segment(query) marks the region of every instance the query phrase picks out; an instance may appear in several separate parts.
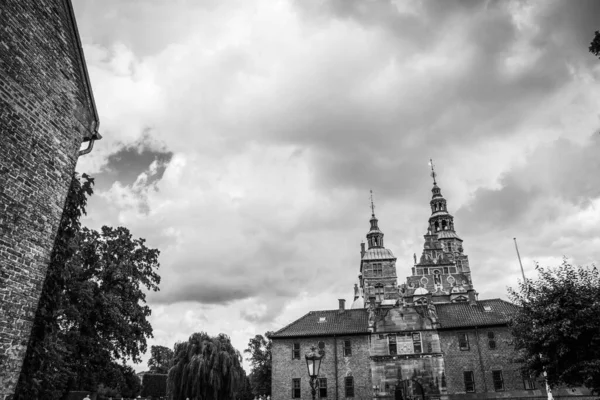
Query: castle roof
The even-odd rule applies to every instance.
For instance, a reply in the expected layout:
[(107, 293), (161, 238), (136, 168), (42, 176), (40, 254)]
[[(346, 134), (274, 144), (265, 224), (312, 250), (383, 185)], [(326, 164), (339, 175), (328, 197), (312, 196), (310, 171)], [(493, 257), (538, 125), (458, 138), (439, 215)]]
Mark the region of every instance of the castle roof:
[[(368, 334), (368, 309), (352, 309), (341, 312), (337, 310), (312, 311), (271, 335), (270, 338), (284, 338), (343, 335)], [(485, 300), (478, 300), (474, 306), (467, 302), (434, 304), (440, 325), (440, 329), (447, 329), (506, 325), (518, 310), (518, 306), (500, 299), (489, 299)]]
[(494, 325), (503, 325), (508, 323), (513, 315), (519, 310), (518, 306), (504, 300), (498, 299), (477, 300), (475, 305), (468, 304), (470, 302), (447, 303), (435, 304), (438, 317), (442, 329), (450, 328), (491, 326)]
[(372, 249), (368, 249), (362, 257), (362, 260), (385, 260), (396, 259), (391, 250), (384, 248), (370, 248)]
[(340, 335), (363, 334), (368, 334), (368, 310), (364, 309), (347, 309), (342, 312), (337, 310), (312, 311), (271, 335), (270, 338), (302, 337), (303, 336), (325, 336)]

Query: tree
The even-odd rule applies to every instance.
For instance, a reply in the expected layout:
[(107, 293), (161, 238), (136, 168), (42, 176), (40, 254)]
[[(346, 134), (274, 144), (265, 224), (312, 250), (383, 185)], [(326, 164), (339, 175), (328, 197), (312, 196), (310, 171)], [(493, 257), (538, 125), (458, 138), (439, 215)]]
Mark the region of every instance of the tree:
[(149, 373), (158, 374), (167, 374), (172, 365), (173, 361), (173, 357), (174, 353), (170, 348), (163, 346), (151, 346), (151, 356), (148, 362), (148, 365), (150, 369)]
[(160, 278), (155, 271), (158, 267), (158, 250), (147, 248), (144, 239), (133, 239), (128, 229), (103, 227), (100, 233), (80, 226), (80, 216), (85, 213), (87, 199), (92, 193), (93, 179), (84, 174), (81, 182), (76, 174), (70, 188), (35, 319), (31, 337), (14, 399), (60, 399), (65, 392), (74, 389), (94, 391), (100, 383), (113, 388), (114, 375), (120, 373), (123, 380), (128, 378), (126, 369), (116, 369), (112, 363), (129, 359), (140, 362), (140, 354), (146, 351), (146, 338), (152, 336), (152, 327), (147, 319), (151, 311), (145, 304), (145, 290), (158, 290)]
[(249, 340), (248, 347), (244, 352), (249, 354), (250, 356), (247, 360), (251, 362), (252, 368), (249, 378), (252, 386), (252, 390), (255, 395), (271, 395), (271, 377), (272, 373), (271, 350), (272, 344), (271, 339), (269, 339), (271, 332), (265, 334), (266, 338), (261, 335), (257, 335)]
[(590, 44), (589, 49), (590, 52), (596, 56), (600, 57), (600, 31), (596, 31), (595, 34), (594, 38)]
[(564, 385), (572, 387), (583, 385), (600, 393), (600, 306), (600, 277), (596, 267), (574, 267), (565, 259), (559, 267), (546, 269), (536, 266), (539, 277), (536, 281), (528, 279), (515, 290), (509, 287), (509, 295), (514, 303), (521, 307), (511, 323), (515, 347), (519, 355), (517, 361), (523, 364), (524, 372), (536, 377), (546, 372), (548, 382), (551, 387)]
[(228, 336), (221, 334), (215, 337), (211, 337), (205, 332), (193, 333), (187, 342), (178, 342), (175, 346), (173, 367), (169, 371), (167, 382), (169, 397), (174, 400), (183, 400), (187, 398), (201, 400), (224, 400), (235, 399), (239, 392), (243, 391), (245, 373), (241, 365), (241, 355), (232, 345)]

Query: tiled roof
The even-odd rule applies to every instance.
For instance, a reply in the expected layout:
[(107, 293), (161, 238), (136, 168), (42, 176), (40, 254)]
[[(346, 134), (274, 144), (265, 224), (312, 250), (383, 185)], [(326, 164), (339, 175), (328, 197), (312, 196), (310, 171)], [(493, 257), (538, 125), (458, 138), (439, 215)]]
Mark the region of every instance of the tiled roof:
[(270, 338), (278, 338), (308, 336), (317, 336), (368, 333), (368, 314), (366, 309), (347, 309), (341, 313), (337, 310), (312, 311), (271, 335)]
[(362, 258), (362, 260), (379, 260), (396, 259), (391, 250), (383, 248), (374, 248), (367, 250)]
[(437, 238), (440, 239), (454, 238), (458, 239), (462, 241), (462, 239), (453, 231), (443, 231), (443, 230), (437, 232)]
[(471, 305), (467, 302), (439, 304), (435, 304), (438, 317), (442, 329), (449, 328), (484, 326), (504, 324), (508, 323), (510, 319), (518, 310), (518, 306), (500, 299), (489, 299), (487, 300), (478, 300), (476, 305)]

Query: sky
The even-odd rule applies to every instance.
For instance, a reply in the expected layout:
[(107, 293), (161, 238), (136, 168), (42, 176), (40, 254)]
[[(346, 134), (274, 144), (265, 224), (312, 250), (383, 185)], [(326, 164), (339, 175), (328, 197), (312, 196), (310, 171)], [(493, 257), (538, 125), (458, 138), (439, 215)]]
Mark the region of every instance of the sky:
[[(161, 291), (148, 294), (154, 336), (147, 344), (171, 347), (198, 331), (229, 334), (237, 350), (244, 351), (251, 336), (279, 329), (311, 310), (335, 309), (342, 297), (350, 304), (359, 270), (359, 251), (369, 227), (370, 209), (369, 190), (373, 190), (376, 214), (388, 248), (396, 255), (399, 284), (410, 272), (414, 253), (421, 255), (429, 216), (432, 183), (428, 161), (433, 158), (439, 184), (470, 262), (473, 282), (481, 298), (507, 298), (507, 287), (515, 287), (522, 276), (512, 239), (516, 236), (526, 276), (535, 278), (535, 264), (557, 266), (566, 255), (573, 264), (588, 265), (600, 260), (600, 60), (587, 51), (595, 30), (600, 30), (600, 1), (252, 0), (78, 0), (73, 2), (100, 120), (101, 141), (78, 162), (77, 170), (95, 177), (95, 188), (84, 223), (87, 227), (124, 226), (160, 252)], [(135, 370), (147, 370), (148, 353)]]

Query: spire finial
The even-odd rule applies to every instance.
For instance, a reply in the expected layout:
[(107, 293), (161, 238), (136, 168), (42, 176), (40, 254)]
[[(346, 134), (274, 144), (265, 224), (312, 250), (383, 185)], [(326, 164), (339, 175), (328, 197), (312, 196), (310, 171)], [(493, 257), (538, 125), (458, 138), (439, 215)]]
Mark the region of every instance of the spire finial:
[(433, 179), (433, 182), (435, 186), (436, 184), (436, 179), (435, 179), (437, 175), (434, 169), (434, 165), (432, 160), (431, 158), (429, 164), (431, 168), (431, 174), (430, 174)]
[(371, 206), (372, 214), (373, 218), (375, 216), (374, 212), (375, 208), (373, 198), (373, 192), (374, 191), (370, 190), (370, 196)]

